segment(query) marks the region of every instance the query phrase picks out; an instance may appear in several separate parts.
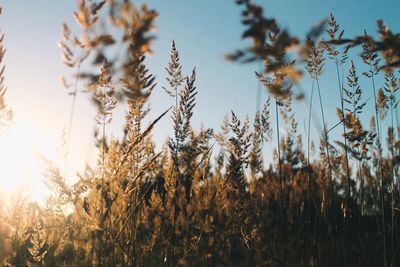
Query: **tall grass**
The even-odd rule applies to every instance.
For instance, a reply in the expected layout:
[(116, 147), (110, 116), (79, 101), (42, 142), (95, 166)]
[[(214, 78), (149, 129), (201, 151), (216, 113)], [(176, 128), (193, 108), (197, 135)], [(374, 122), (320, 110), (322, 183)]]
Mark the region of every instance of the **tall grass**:
[[(154, 118), (148, 126), (144, 126), (145, 118), (149, 117), (149, 104), (153, 90), (159, 90), (156, 79), (147, 66), (146, 56), (151, 50), (156, 12), (146, 6), (118, 0), (96, 2), (79, 0), (75, 17), (82, 30), (82, 39), (75, 36), (66, 24), (63, 28), (62, 52), (66, 66), (77, 68), (79, 84), (86, 84), (98, 108), (97, 121), (101, 131), (97, 165), (82, 174), (76, 183), (69, 185), (56, 166), (49, 163), (47, 180), (54, 194), (43, 207), (21, 200), (13, 202), (9, 212), (0, 211), (0, 261), (5, 266), (318, 266), (396, 266), (400, 264), (397, 204), (400, 141), (394, 119), (398, 103), (396, 95), (400, 86), (395, 74), (400, 64), (392, 43), (400, 38), (380, 22), (378, 28), (382, 39), (378, 42), (365, 34), (351, 39), (344, 39), (333, 16), (311, 31), (305, 44), (281, 28), (274, 18), (265, 18), (261, 7), (248, 0), (236, 1), (243, 9), (244, 37), (253, 40), (251, 46), (229, 55), (229, 59), (243, 62), (260, 60), (263, 67), (255, 74), (269, 95), (262, 110), (257, 110), (252, 126), (249, 118), (242, 119), (233, 111), (224, 121), (219, 134), (208, 128), (195, 129), (192, 125), (193, 114), (204, 105), (195, 98), (203, 92), (196, 87), (196, 70), (185, 76), (175, 41), (171, 45), (170, 60), (166, 64), (168, 86), (163, 89), (175, 100), (171, 108)], [(320, 85), (327, 53), (335, 65), (340, 101), (338, 111), (339, 122), (328, 130), (326, 103)], [(303, 79), (300, 69), (305, 67), (312, 82), (309, 116), (305, 117), (307, 141), (305, 146), (292, 105), (294, 100), (303, 98), (292, 90)], [(365, 75), (371, 82), (375, 104), (366, 101), (358, 72), (358, 60), (350, 61), (346, 82), (342, 76), (348, 62), (346, 53), (361, 44), (363, 48), (362, 57), (369, 69)], [(124, 136), (120, 139), (109, 139), (107, 128), (114, 110), (122, 102), (126, 104)], [(162, 151), (157, 151), (151, 134), (159, 120), (169, 120), (167, 114), (171, 114), (170, 123), (173, 136), (166, 141)], [(313, 103), (314, 91), (317, 91), (323, 129), (319, 140), (312, 137), (318, 131), (311, 126)], [(11, 114), (5, 103), (4, 67), (0, 72), (0, 121), (8, 121)], [(342, 140), (329, 144), (328, 132), (338, 125), (342, 126)], [(375, 110), (371, 127), (366, 129), (362, 116), (369, 105)], [(270, 166), (266, 166), (264, 146), (274, 147), (276, 152)], [(384, 119), (389, 112), (386, 147), (382, 144)], [(320, 141), (320, 157), (311, 157), (312, 143)], [(124, 57), (114, 57), (106, 52), (109, 47), (122, 50)], [(6, 50), (0, 37), (0, 64)], [(329, 40), (323, 41), (321, 33), (328, 31)], [(293, 53), (293, 46), (300, 46), (300, 54)], [(382, 82), (378, 77), (383, 71), (385, 78)], [(4, 233), (13, 225), (10, 236)], [(88, 69), (83, 69), (90, 62), (94, 64)], [(271, 104), (275, 112), (273, 124)], [(72, 89), (74, 99), (78, 89)], [(385, 232), (390, 228), (390, 240)], [(74, 50), (80, 51), (76, 59)]]

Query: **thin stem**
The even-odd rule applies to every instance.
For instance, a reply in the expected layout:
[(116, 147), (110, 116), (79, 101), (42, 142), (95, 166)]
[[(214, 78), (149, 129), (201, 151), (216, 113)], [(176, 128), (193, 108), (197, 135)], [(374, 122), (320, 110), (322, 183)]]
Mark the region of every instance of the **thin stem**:
[(275, 103), (276, 115), (277, 135), (277, 139), (278, 167), (278, 173), (280, 184), (280, 214), (281, 236), (281, 257), (283, 264), (283, 266), (286, 266), (285, 253), (286, 242), (284, 237), (285, 233), (285, 227), (286, 223), (284, 220), (284, 212), (286, 212), (284, 205), (283, 179), (282, 174), (281, 164), (280, 143), (280, 138), (279, 117), (278, 102), (276, 99)]
[(315, 81), (313, 78), (312, 84), (310, 102), (309, 107), (309, 111), (307, 135), (307, 164), (309, 169), (308, 170), (308, 196), (310, 201), (311, 193), (311, 179), (310, 174), (311, 170), (310, 161), (310, 144), (311, 136), (310, 138), (311, 124), (311, 118), (312, 104), (313, 100), (314, 86)]
[[(335, 62), (336, 70), (340, 100), (341, 108), (342, 124), (344, 144), (346, 164), (346, 173), (347, 187), (347, 191), (344, 208), (344, 217), (347, 218), (348, 209), (351, 196), (351, 181), (349, 163), (348, 149), (346, 133), (346, 123), (344, 111), (344, 102), (343, 93), (344, 87), (342, 83), (344, 79), (342, 73), (342, 80), (340, 77), (339, 64), (337, 55), (335, 57)], [(343, 226), (342, 245), (344, 256), (344, 264), (346, 264), (346, 247), (345, 249), (346, 242), (344, 238), (346, 235), (346, 231), (348, 222), (346, 219)]]
[[(175, 133), (176, 141), (175, 153), (174, 160), (174, 165), (176, 173), (175, 188), (174, 195), (173, 193), (174, 212), (173, 223), (172, 244), (171, 264), (172, 266), (176, 265), (175, 258), (175, 247), (176, 237), (175, 233), (177, 216), (177, 210), (179, 209), (176, 198), (177, 192), (179, 186), (180, 180), (179, 159), (179, 139), (177, 133)], [(178, 110), (178, 90), (176, 86), (175, 88), (175, 115), (177, 114)]]
[(369, 61), (373, 91), (374, 96), (375, 108), (376, 125), (378, 137), (378, 142), (379, 164), (379, 171), (381, 178), (380, 176), (381, 185), (380, 183), (381, 189), (381, 199), (382, 219), (383, 237), (384, 259), (384, 266), (386, 267), (387, 265), (387, 259), (386, 238), (386, 229), (384, 199), (384, 187), (383, 176), (382, 157), (381, 140), (380, 127), (380, 123), (378, 113), (377, 101), (376, 94), (376, 90), (374, 74), (372, 66), (371, 61)]
[(335, 58), (336, 71), (337, 75), (339, 93), (340, 97), (341, 107), (341, 113), (343, 121), (342, 126), (343, 124), (343, 134), (345, 151), (346, 159), (346, 168), (347, 188), (346, 209), (346, 213), (347, 211), (347, 207), (351, 196), (350, 177), (349, 159), (348, 154), (348, 150), (346, 133), (345, 118), (344, 110), (343, 91), (343, 87), (341, 83), (339, 67), (337, 56)]
[[(100, 223), (99, 227), (101, 232), (103, 230), (104, 222), (104, 205), (103, 200), (104, 190), (105, 168), (105, 115), (103, 114), (101, 122), (102, 132), (101, 152), (102, 162), (102, 168), (101, 170), (102, 174), (101, 179), (100, 200)], [(98, 266), (103, 266), (103, 255), (102, 251), (104, 246), (103, 237), (101, 236), (99, 237), (98, 262)], [(100, 108), (104, 109), (105, 104), (105, 100), (104, 96), (105, 94), (105, 90), (106, 89), (102, 88), (102, 93), (103, 95), (101, 103), (102, 107)]]
[(328, 137), (326, 128), (326, 124), (322, 100), (320, 89), (319, 80), (318, 78), (315, 78), (317, 85), (319, 99), (321, 112), (323, 124), (324, 137), (326, 142), (325, 147), (327, 155), (328, 164), (329, 174), (330, 184), (331, 196), (331, 200), (333, 203), (334, 197), (333, 183), (332, 174), (332, 168), (330, 159), (329, 146)]
[(393, 93), (391, 93), (391, 103), (390, 107), (391, 113), (391, 127), (393, 132), (393, 136), (390, 139), (391, 145), (390, 143), (391, 157), (391, 172), (392, 176), (391, 183), (391, 230), (391, 250), (393, 253), (394, 245), (394, 201), (395, 203), (394, 195), (395, 191), (394, 180), (395, 173), (394, 172), (394, 156), (395, 158), (394, 151), (394, 143), (395, 134), (394, 123), (394, 119), (393, 110), (394, 110), (392, 101), (393, 97)]
[(81, 62), (79, 62), (77, 66), (77, 73), (72, 96), (73, 96), (70, 113), (68, 126), (67, 143), (67, 151), (69, 146), (72, 129), (72, 125), (75, 111), (76, 101), (78, 89), (79, 79), (81, 64)]
[[(256, 114), (259, 111), (261, 103), (261, 89), (262, 85), (260, 81), (258, 79), (257, 87), (256, 104)], [(260, 74), (262, 71), (262, 62), (260, 62), (259, 65), (259, 70), (258, 70)]]

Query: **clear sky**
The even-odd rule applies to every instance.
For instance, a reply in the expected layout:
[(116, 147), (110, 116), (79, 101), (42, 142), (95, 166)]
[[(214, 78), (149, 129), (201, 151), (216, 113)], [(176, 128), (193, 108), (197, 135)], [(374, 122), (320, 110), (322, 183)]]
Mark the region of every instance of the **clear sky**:
[[(225, 114), (233, 109), (241, 119), (248, 115), (253, 116), (256, 106), (257, 81), (254, 75), (257, 64), (243, 65), (226, 62), (222, 56), (246, 45), (240, 38), (243, 28), (240, 23), (240, 8), (231, 0), (148, 0), (148, 5), (158, 11), (159, 17), (156, 21), (157, 29), (155, 34), (157, 38), (153, 45), (154, 54), (148, 58), (148, 66), (157, 78), (158, 86), (151, 100), (152, 114), (153, 118), (174, 103), (165, 94), (161, 88), (165, 83), (166, 72), (164, 68), (168, 61), (171, 40), (175, 39), (182, 61), (185, 73), (189, 73), (194, 66), (198, 69), (198, 97), (194, 118), (194, 124), (197, 129), (202, 121), (208, 127), (218, 130)], [(7, 48), (6, 63), (6, 82), (8, 86), (7, 100), (15, 112), (17, 120), (22, 120), (37, 128), (56, 143), (61, 139), (62, 130), (67, 127), (71, 105), (71, 99), (59, 83), (59, 77), (69, 72), (61, 63), (58, 45), (62, 23), (75, 24), (72, 15), (77, 1), (67, 0), (2, 0), (3, 14), (0, 19), (0, 26), (5, 35), (5, 43)], [(370, 33), (375, 33), (377, 19), (382, 17), (393, 31), (400, 31), (400, 2), (396, 0), (386, 0), (380, 1), (364, 0), (258, 0), (264, 7), (267, 15), (275, 16), (279, 23), (295, 35), (302, 36), (315, 24), (332, 12), (349, 37), (362, 33), (365, 28)], [(74, 120), (70, 156), (73, 168), (81, 169), (84, 162), (93, 157), (93, 134), (95, 111), (87, 96), (79, 95), (77, 103), (77, 107)], [(329, 125), (336, 123), (335, 108), (338, 104), (336, 83), (332, 76), (328, 76), (322, 80), (323, 98), (327, 100), (326, 105)], [(165, 118), (157, 127), (154, 135), (156, 140), (163, 140), (172, 130), (171, 118)], [(120, 128), (123, 123), (123, 112), (117, 112), (111, 133), (120, 137)], [(295, 110), (300, 115), (299, 126), (302, 131), (305, 117), (307, 112), (303, 104), (298, 104)], [(306, 78), (302, 84), (306, 90), (311, 84)], [(332, 73), (331, 64), (327, 63), (327, 73)], [(365, 97), (371, 96), (369, 90)]]

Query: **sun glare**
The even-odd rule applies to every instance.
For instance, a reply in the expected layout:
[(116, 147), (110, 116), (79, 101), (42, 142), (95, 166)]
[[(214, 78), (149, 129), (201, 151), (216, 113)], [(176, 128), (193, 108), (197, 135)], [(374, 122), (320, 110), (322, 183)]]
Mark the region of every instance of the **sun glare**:
[(34, 201), (42, 202), (47, 194), (47, 189), (45, 184), (43, 175), (46, 165), (44, 159), (55, 162), (59, 162), (58, 157), (56, 142), (42, 130), (26, 122), (20, 121), (16, 121), (7, 129), (0, 133), (0, 192), (8, 197), (14, 194), (23, 194), (29, 197)]

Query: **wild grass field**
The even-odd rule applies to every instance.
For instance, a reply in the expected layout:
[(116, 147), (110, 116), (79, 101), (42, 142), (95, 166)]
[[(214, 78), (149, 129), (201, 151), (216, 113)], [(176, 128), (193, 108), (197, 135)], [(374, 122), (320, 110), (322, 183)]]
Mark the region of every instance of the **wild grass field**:
[[(360, 32), (357, 36), (346, 36), (332, 13), (310, 30), (307, 36), (296, 37), (281, 27), (276, 18), (268, 17), (262, 7), (251, 0), (236, 0), (237, 9), (242, 11), (243, 37), (249, 45), (236, 51), (227, 51), (226, 58), (232, 64), (258, 62), (260, 67), (254, 70), (254, 77), (268, 94), (253, 118), (241, 118), (229, 110), (219, 129), (207, 128), (207, 120), (201, 128), (192, 127), (192, 119), (197, 107), (197, 69), (184, 73), (179, 43), (171, 40), (170, 59), (165, 66), (166, 86), (162, 87), (146, 64), (146, 58), (152, 51), (152, 42), (158, 36), (154, 30), (158, 13), (148, 5), (128, 0), (78, 0), (74, 17), (78, 26), (63, 24), (60, 45), (63, 63), (74, 74), (61, 80), (72, 100), (70, 120), (66, 122), (65, 142), (69, 137), (77, 98), (83, 85), (96, 107), (96, 132), (97, 162), (82, 172), (74, 183), (69, 183), (57, 164), (47, 160), (45, 178), (51, 194), (42, 205), (18, 194), (0, 208), (0, 263), (4, 266), (400, 266), (399, 196), (400, 132), (398, 117), (398, 93), (400, 86), (400, 34), (392, 32), (383, 20), (377, 20), (377, 33)], [(0, 36), (0, 139), (13, 123), (13, 107), (7, 104), (5, 56), (4, 34)], [(333, 71), (329, 89), (337, 92), (336, 117), (327, 119), (326, 85), (320, 84), (328, 66)], [(115, 108), (126, 105), (123, 138), (110, 138), (109, 126), (114, 118)], [(166, 100), (173, 104), (158, 116), (149, 117), (150, 97), (155, 90), (162, 91)], [(168, 121), (173, 133), (162, 146), (156, 146), (152, 132), (161, 121)], [(303, 127), (296, 118), (293, 103), (304, 102)], [(114, 57), (115, 51), (123, 51), (123, 57)], [(304, 80), (309, 80), (310, 88), (302, 86)]]

